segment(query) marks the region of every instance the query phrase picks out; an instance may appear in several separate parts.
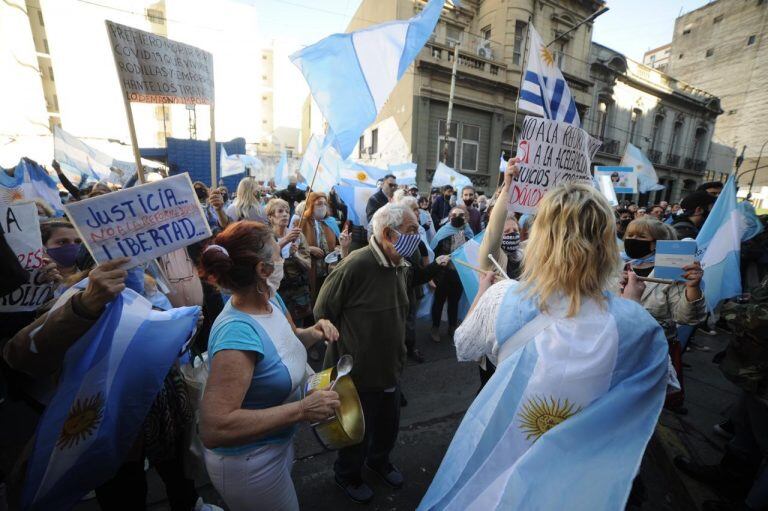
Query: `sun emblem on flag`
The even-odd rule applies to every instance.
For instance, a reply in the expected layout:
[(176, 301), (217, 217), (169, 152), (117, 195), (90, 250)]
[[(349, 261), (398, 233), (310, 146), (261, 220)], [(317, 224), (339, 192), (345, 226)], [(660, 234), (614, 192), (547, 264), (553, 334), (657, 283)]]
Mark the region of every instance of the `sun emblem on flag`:
[(367, 177), (367, 174), (363, 171), (359, 171), (356, 175), (357, 179), (362, 182), (366, 181)]
[(104, 400), (101, 392), (87, 398), (76, 400), (70, 410), (68, 416), (63, 425), (60, 436), (57, 442), (57, 446), (61, 450), (71, 448), (83, 441), (94, 433), (103, 418), (104, 406)]
[(23, 190), (19, 187), (13, 188), (8, 188), (0, 187), (0, 202), (8, 204), (19, 201), (24, 199), (24, 194)]
[(540, 51), (541, 57), (544, 62), (549, 66), (552, 66), (554, 63), (554, 56), (550, 50), (546, 47), (542, 47)]
[(451, 183), (455, 182), (456, 178), (455, 176), (450, 176), (450, 178), (449, 179)]
[(526, 436), (526, 440), (531, 440), (535, 441), (549, 430), (580, 411), (581, 407), (577, 407), (566, 398), (562, 403), (560, 399), (533, 396), (524, 403), (521, 410), (518, 415), (520, 422), (520, 427)]

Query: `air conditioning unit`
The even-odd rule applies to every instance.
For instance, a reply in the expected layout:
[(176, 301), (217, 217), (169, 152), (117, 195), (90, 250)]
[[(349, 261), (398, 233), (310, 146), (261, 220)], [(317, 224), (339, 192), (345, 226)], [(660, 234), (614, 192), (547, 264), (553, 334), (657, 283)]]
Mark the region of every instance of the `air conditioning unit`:
[(477, 51), (478, 56), (491, 60), (492, 56), (491, 42), (487, 40), (483, 40), (478, 44)]

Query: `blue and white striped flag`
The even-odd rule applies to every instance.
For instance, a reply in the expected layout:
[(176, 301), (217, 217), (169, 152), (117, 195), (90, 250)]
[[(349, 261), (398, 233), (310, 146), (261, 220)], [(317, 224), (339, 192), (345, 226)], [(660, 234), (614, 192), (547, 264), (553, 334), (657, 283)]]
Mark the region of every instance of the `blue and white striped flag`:
[(704, 273), (702, 280), (702, 287), (708, 309), (713, 310), (721, 301), (741, 294), (740, 251), (742, 230), (741, 226), (742, 216), (736, 201), (736, 189), (732, 175), (726, 183), (713, 208), (709, 214), (696, 239), (698, 247), (697, 257), (701, 262)]
[(336, 151), (329, 145), (331, 140), (329, 135), (322, 137), (313, 135), (308, 143), (302, 160), (300, 166), (300, 173), (314, 192), (329, 192), (338, 181), (342, 164), (342, 160)]
[[(195, 329), (200, 307), (185, 307), (163, 312), (154, 311), (150, 302), (132, 290), (127, 289), (108, 305), (98, 321), (65, 354), (59, 385), (41, 419), (29, 463), (27, 477), (22, 496), (22, 509), (54, 511), (72, 509), (86, 493), (113, 477), (133, 445), (150, 408), (162, 386), (166, 375)], [(57, 307), (72, 295), (68, 292), (58, 302)], [(85, 286), (84, 280), (72, 290)]]
[(348, 160), (343, 163), (339, 173), (339, 183), (352, 186), (364, 186), (375, 187), (378, 181), (386, 175), (386, 171), (373, 167)]
[(431, 35), (440, 16), (444, 0), (430, 0), (422, 12), (409, 20), (388, 22), (350, 33), (332, 35), (291, 55), (290, 59), (302, 72), (310, 88), (312, 95), (328, 123), (334, 146), (344, 160), (349, 156), (363, 132), (374, 120), (397, 83)]
[(285, 150), (282, 150), (280, 160), (275, 168), (274, 179), (274, 184), (278, 189), (282, 189), (287, 187), (289, 183), (287, 154)]
[[(83, 142), (78, 138), (65, 131), (59, 126), (54, 126), (54, 157), (61, 165), (63, 170), (73, 174), (77, 174), (85, 176), (89, 179), (96, 181), (105, 181), (117, 184), (122, 184), (120, 176), (113, 172), (111, 167), (122, 167), (128, 162), (119, 162), (111, 156), (96, 149)], [(127, 163), (131, 170), (127, 172), (126, 178), (135, 173), (135, 164)]]
[[(471, 239), (467, 240), (464, 244), (451, 254), (451, 259), (454, 261), (458, 260), (476, 267), (481, 267), (479, 256), (480, 246), (486, 231), (483, 231)], [(480, 274), (476, 271), (468, 267), (461, 264), (454, 264), (462, 284), (467, 302), (471, 304), (474, 300), (479, 288)]]
[(417, 163), (408, 162), (408, 163), (394, 164), (388, 165), (389, 173), (395, 176), (398, 184), (401, 185), (416, 185), (417, 167)]
[(432, 187), (439, 187), (449, 185), (453, 187), (460, 194), (462, 189), (467, 186), (473, 186), (470, 178), (458, 172), (439, 161), (433, 178)]
[(369, 198), (379, 190), (375, 187), (364, 185), (358, 186), (342, 184), (334, 187), (338, 196), (347, 206), (347, 217), (354, 225), (367, 227), (366, 216), (366, 208)]
[(37, 199), (41, 199), (53, 209), (57, 216), (63, 216), (64, 212), (56, 181), (40, 166), (32, 163), (23, 158), (15, 168), (13, 177), (9, 176), (6, 172), (0, 171), (0, 205), (8, 205), (20, 201), (29, 201)]
[(531, 23), (529, 29), (529, 48), (528, 59), (519, 100), (520, 108), (539, 116), (572, 124), (581, 127), (579, 115), (577, 111), (575, 101), (563, 76), (555, 61), (554, 55), (545, 45)]
[(742, 200), (737, 206), (741, 215), (741, 238), (742, 242), (749, 240), (761, 233), (764, 229), (763, 225), (756, 213), (754, 206), (747, 200)]

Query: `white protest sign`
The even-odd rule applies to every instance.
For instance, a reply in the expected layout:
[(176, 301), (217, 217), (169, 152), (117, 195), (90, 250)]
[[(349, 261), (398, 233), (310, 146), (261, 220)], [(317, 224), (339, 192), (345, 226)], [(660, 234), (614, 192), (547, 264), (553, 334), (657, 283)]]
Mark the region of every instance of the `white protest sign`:
[(511, 211), (527, 214), (535, 213), (539, 202), (548, 190), (563, 182), (577, 182), (592, 184), (592, 177), (590, 171), (591, 160), (601, 143), (589, 135), (586, 131), (567, 123), (526, 115), (522, 128), (521, 136), (516, 155), (519, 160), (520, 174), (514, 182), (509, 194), (510, 198), (508, 206)]
[(210, 53), (189, 45), (174, 41), (155, 34), (112, 22), (107, 20), (106, 23), (111, 45), (123, 91), (130, 102), (155, 103), (198, 104), (212, 104), (214, 98), (213, 59)]
[(100, 263), (121, 257), (131, 257), (129, 268), (211, 236), (211, 231), (201, 206), (198, 201), (188, 174), (184, 173), (157, 181), (65, 205), (69, 217), (95, 260)]
[(0, 297), (0, 312), (34, 311), (48, 300), (53, 287), (52, 283), (42, 281), (42, 274), (40, 270), (43, 266), (44, 253), (41, 236), (36, 204), (30, 202), (11, 205), (0, 206), (0, 225), (6, 240), (13, 251), (22, 267), (30, 273), (29, 281), (5, 296)]

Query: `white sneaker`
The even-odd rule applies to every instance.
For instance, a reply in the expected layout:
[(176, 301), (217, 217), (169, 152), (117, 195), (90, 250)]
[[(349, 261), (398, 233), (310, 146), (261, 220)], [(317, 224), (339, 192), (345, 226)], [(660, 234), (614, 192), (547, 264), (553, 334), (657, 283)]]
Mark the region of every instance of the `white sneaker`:
[(223, 508), (216, 506), (212, 504), (205, 503), (201, 497), (199, 497), (196, 503), (193, 511), (224, 511)]

